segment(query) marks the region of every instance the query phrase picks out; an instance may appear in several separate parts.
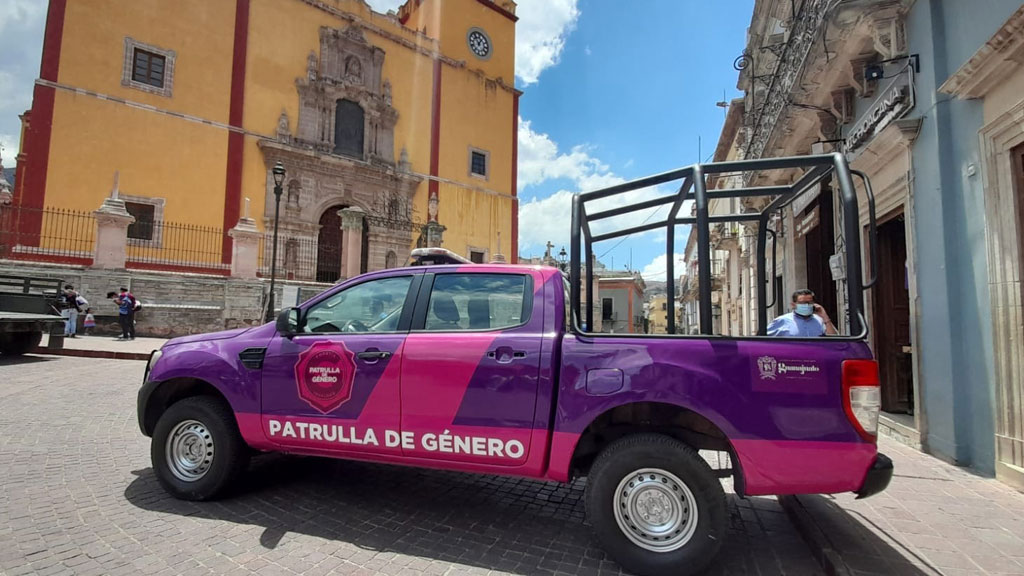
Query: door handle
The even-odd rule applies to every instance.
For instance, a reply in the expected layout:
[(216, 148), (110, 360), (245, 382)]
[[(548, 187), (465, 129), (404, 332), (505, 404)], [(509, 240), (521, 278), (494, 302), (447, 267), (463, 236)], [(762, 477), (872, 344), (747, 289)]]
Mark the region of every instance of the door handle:
[(502, 346), (487, 352), (487, 358), (494, 359), (499, 363), (509, 363), (516, 359), (521, 359), (526, 357), (526, 351), (516, 351), (507, 346)]
[(376, 350), (367, 350), (362, 352), (357, 353), (356, 356), (359, 359), (369, 361), (373, 361), (390, 358), (391, 352)]

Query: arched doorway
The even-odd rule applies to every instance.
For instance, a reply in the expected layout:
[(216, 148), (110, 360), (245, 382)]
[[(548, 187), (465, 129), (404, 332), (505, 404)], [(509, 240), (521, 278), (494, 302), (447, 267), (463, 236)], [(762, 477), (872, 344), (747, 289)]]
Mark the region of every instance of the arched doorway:
[(336, 205), (327, 209), (321, 216), (319, 220), (320, 227), (317, 244), (316, 277), (316, 282), (334, 283), (341, 277), (342, 263), (342, 240), (341, 217), (338, 212), (346, 206)]
[[(320, 229), (317, 243), (316, 282), (332, 283), (337, 282), (343, 275), (343, 242), (342, 219), (339, 211), (349, 206), (343, 205), (334, 205), (326, 210), (320, 217), (319, 222)], [(365, 273), (368, 269), (368, 262), (369, 226), (364, 217), (361, 234), (360, 273)]]

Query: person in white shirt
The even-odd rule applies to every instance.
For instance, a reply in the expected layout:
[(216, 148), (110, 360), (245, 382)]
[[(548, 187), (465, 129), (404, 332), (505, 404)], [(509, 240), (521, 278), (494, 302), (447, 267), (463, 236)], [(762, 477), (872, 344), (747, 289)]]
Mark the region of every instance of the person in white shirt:
[(822, 306), (816, 303), (814, 293), (808, 289), (798, 289), (792, 295), (791, 312), (778, 317), (769, 324), (767, 331), (768, 335), (782, 337), (812, 338), (827, 335), (834, 335), (838, 334), (827, 313)]

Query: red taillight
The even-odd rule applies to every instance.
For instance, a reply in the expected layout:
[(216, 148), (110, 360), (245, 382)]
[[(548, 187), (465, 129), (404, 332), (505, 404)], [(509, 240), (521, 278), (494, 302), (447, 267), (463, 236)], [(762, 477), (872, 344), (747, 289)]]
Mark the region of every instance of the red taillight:
[(857, 430), (861, 437), (870, 442), (875, 442), (877, 438), (878, 416), (880, 409), (880, 385), (877, 361), (872, 360), (845, 360), (842, 365), (842, 381), (844, 410), (849, 420)]

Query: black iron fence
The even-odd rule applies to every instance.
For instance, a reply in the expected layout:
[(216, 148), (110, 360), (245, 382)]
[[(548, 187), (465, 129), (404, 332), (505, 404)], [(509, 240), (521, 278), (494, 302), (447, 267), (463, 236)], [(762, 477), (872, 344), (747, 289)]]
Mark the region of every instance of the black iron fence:
[(224, 263), (222, 258), (225, 235), (221, 228), (209, 227), (163, 221), (137, 221), (128, 228), (126, 266), (130, 268), (218, 274), (225, 275), (230, 274), (230, 265)]
[[(279, 230), (278, 238), (276, 274), (278, 278), (307, 281), (330, 282), (336, 281), (340, 275), (341, 267), (341, 257), (340, 248), (333, 254), (318, 254), (318, 243), (316, 237), (297, 235)], [(259, 246), (259, 262), (258, 275), (270, 278), (273, 249), (273, 232), (267, 232), (262, 237)], [(337, 271), (327, 260), (337, 259)], [(318, 274), (318, 261), (322, 261), (321, 269)], [(334, 278), (326, 279), (333, 272)]]
[(92, 263), (96, 228), (95, 219), (92, 213), (61, 208), (45, 207), (41, 208), (16, 205), (0, 206), (0, 257), (8, 259), (88, 265)]

